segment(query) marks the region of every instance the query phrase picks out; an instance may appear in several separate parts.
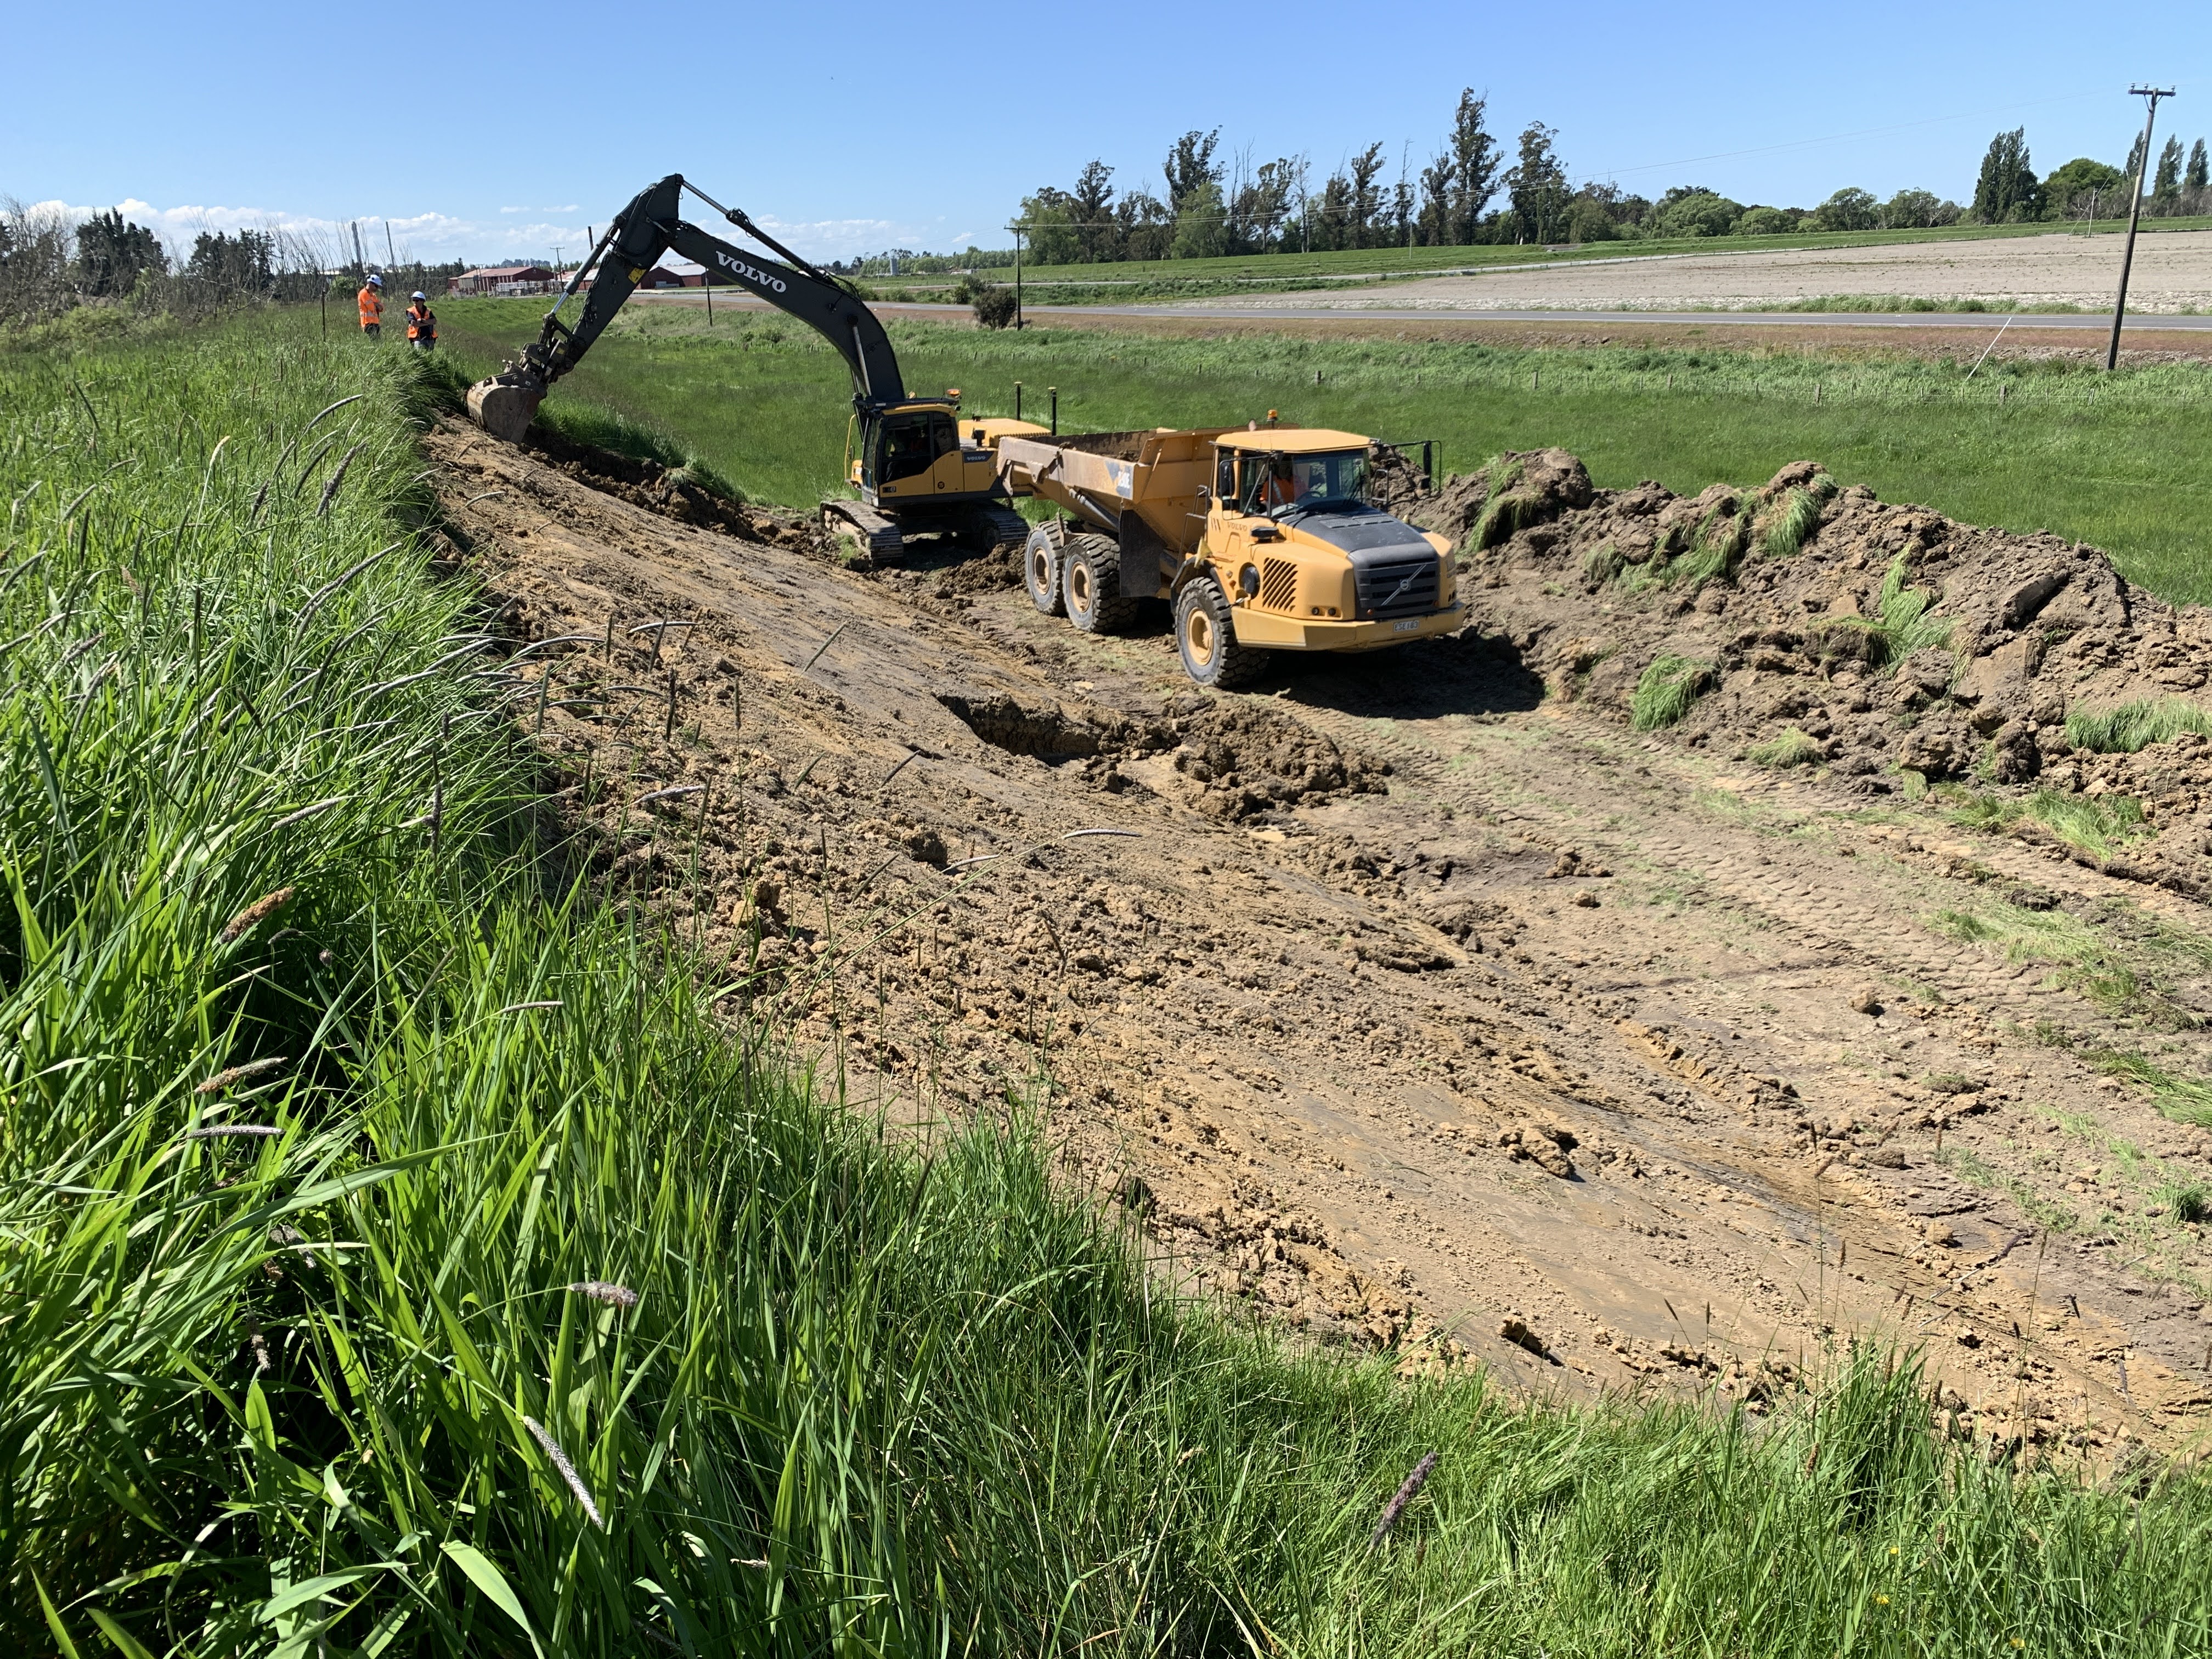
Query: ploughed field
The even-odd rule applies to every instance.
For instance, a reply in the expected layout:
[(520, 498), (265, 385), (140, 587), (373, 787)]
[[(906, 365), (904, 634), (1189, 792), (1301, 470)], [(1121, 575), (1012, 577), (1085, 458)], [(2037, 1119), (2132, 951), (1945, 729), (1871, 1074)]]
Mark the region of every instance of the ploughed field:
[[(450, 423), (426, 441), (445, 507), (512, 634), (544, 689), (517, 705), (566, 780), (604, 878), (672, 919), (796, 1030), (852, 1101), (906, 1124), (959, 1118), (1033, 1091), (1075, 1176), (1130, 1208), (1199, 1284), (1332, 1340), (1399, 1347), (1409, 1369), (1482, 1363), (1555, 1391), (1711, 1388), (1753, 1407), (1850, 1334), (1927, 1346), (1958, 1427), (2050, 1450), (2191, 1443), (2205, 1413), (2212, 1073), (2212, 921), (2203, 908), (2212, 744), (2173, 709), (2203, 685), (2203, 618), (2129, 587), (2093, 550), (1962, 527), (1796, 468), (1760, 489), (1596, 491), (1570, 455), (1524, 455), (1401, 507), (1462, 538), (1474, 626), (1395, 654), (1281, 664), (1249, 695), (1194, 694), (1159, 617), (1124, 639), (1082, 637), (1030, 609), (1010, 558), (853, 572), (806, 528), (764, 510), (705, 509), (647, 466), (505, 447)], [(2157, 742), (2118, 753), (2081, 721), (2133, 703), (2166, 709)], [(1659, 683), (1683, 685), (1673, 722), (1644, 718)]]

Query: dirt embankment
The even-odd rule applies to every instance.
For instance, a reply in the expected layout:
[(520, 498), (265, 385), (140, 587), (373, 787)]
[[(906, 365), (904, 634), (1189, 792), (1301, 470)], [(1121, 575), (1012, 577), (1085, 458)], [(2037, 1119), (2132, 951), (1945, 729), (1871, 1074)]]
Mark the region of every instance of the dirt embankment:
[[(1565, 461), (1522, 467), (1529, 507), (1496, 507), (1488, 479), (1449, 499), (1491, 523), (1468, 578), (1492, 628), (1376, 657), (1285, 665), (1247, 696), (1194, 694), (1163, 626), (1115, 640), (1076, 635), (969, 564), (852, 573), (818, 551), (684, 522), (459, 428), (428, 441), (462, 556), (499, 604), (520, 726), (544, 751), (599, 879), (675, 926), (714, 963), (726, 1007), (773, 1011), (856, 1104), (914, 1121), (1042, 1100), (1074, 1178), (1119, 1196), (1211, 1291), (1239, 1297), (1328, 1340), (1395, 1345), (1410, 1368), (1476, 1358), (1540, 1388), (1709, 1388), (1757, 1408), (1848, 1332), (1932, 1346), (1951, 1426), (2042, 1451), (2186, 1437), (2199, 1421), (2211, 1258), (2188, 1185), (2212, 1170), (2212, 1135), (2162, 1116), (2152, 1084), (2100, 1058), (2124, 1050), (2178, 1078), (2212, 1068), (2190, 1023), (2212, 1012), (2193, 901), (2000, 837), (1969, 834), (1838, 765), (1764, 769), (1724, 758), (1767, 728), (1721, 719), (1732, 674), (1827, 696), (1846, 671), (1875, 688), (1869, 663), (1789, 648), (1803, 666), (1723, 663), (1766, 592), (1750, 562), (1696, 589), (1582, 582), (1575, 526), (1632, 520)], [(1655, 653), (1680, 633), (1712, 657), (1716, 687), (1678, 726), (1642, 736), (1566, 645), (1601, 623)], [(2045, 916), (2078, 951), (2057, 968), (1941, 918)], [(1810, 569), (1857, 509), (1838, 497), (1795, 559)], [(2142, 999), (2100, 1001), (2067, 975), (2136, 975)], [(2000, 896), (2034, 888), (2053, 908), (2028, 914)], [(1753, 526), (1773, 503), (1739, 491)]]
[[(1553, 695), (1623, 719), (1657, 720), (1653, 679), (1672, 679), (1685, 711), (1662, 726), (1670, 739), (1771, 767), (1814, 769), (1872, 798), (1946, 783), (1986, 795), (2014, 835), (2078, 848), (2049, 826), (2052, 816), (2097, 825), (2097, 802), (2131, 804), (2103, 812), (2104, 833), (2080, 849), (2104, 866), (2200, 896), (2212, 871), (2212, 738), (2185, 731), (2130, 752), (2111, 752), (2094, 719), (2130, 705), (2173, 705), (2201, 692), (2212, 672), (2212, 612), (2173, 606), (2125, 582), (2100, 550), (2047, 534), (2023, 535), (1963, 525), (1920, 507), (1884, 504), (1862, 486), (1840, 489), (1815, 463), (1795, 463), (1755, 489), (1717, 484), (1688, 499), (1648, 482), (1626, 490), (1595, 491), (1578, 459), (1555, 450), (1509, 455), (1432, 493), (1403, 467), (1389, 475), (1395, 501), (1416, 520), (1460, 538), (1471, 599), (1485, 622), (1545, 674)], [(2038, 797), (2041, 815), (2005, 805)]]

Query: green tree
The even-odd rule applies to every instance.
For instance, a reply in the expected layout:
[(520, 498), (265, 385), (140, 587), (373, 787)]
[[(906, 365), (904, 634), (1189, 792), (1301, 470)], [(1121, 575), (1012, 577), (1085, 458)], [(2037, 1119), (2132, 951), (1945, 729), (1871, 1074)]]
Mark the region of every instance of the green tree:
[(1499, 188), (1502, 158), (1498, 145), (1486, 126), (1486, 99), (1463, 88), (1456, 110), (1447, 152), (1450, 164), (1447, 237), (1449, 246), (1471, 245), (1476, 237), (1477, 226)]
[(98, 212), (76, 228), (76, 280), (79, 290), (88, 297), (114, 297), (131, 294), (143, 270), (166, 270), (167, 258), (151, 230), (124, 221), (118, 210)]
[(1114, 191), (1110, 180), (1113, 169), (1097, 158), (1084, 167), (1071, 196), (1070, 205), (1079, 246), (1079, 262), (1101, 262), (1115, 258), (1115, 225), (1112, 211)]
[(1378, 179), (1385, 161), (1384, 146), (1379, 140), (1351, 159), (1346, 193), (1349, 234), (1342, 246), (1362, 249), (1376, 246), (1379, 236), (1388, 233), (1379, 222), (1383, 205)]
[(2184, 155), (2183, 147), (2178, 137), (2170, 137), (2162, 149), (2156, 167), (2152, 193), (2156, 212), (2169, 213), (2175, 210), (2180, 191)]
[(1020, 223), (1028, 238), (1029, 259), (1039, 265), (1059, 265), (1079, 262), (1083, 249), (1077, 227), (1074, 198), (1052, 186), (1045, 186), (1023, 200)]
[(1567, 217), (1567, 236), (1571, 243), (1584, 244), (1613, 240), (1615, 234), (1614, 224), (1603, 203), (1579, 195), (1572, 203)]
[(2201, 192), (2212, 185), (2212, 168), (2208, 168), (2206, 140), (2201, 137), (2195, 142), (2191, 149), (2184, 181), (2185, 189), (2191, 192)]
[(2032, 167), (2023, 128), (2017, 128), (1993, 137), (1982, 165), (1971, 210), (1979, 222), (1993, 224), (2037, 216), (2040, 210), (2040, 188)]
[(1175, 141), (1163, 165), (1168, 188), (1167, 207), (1180, 220), (1188, 197), (1206, 185), (1213, 185), (1218, 201), (1222, 169), (1213, 160), (1220, 131), (1217, 128), (1209, 133), (1193, 130)]
[(1176, 214), (1170, 258), (1218, 258), (1227, 252), (1228, 229), (1220, 186), (1214, 179), (1206, 178), (1188, 191)]
[(222, 233), (201, 233), (197, 238), (184, 273), (213, 299), (265, 298), (274, 283), (275, 240), (269, 234), (246, 229), (233, 236)]
[(2054, 218), (2085, 216), (2094, 209), (2101, 216), (2109, 216), (2124, 210), (2126, 178), (2119, 169), (2083, 156), (2069, 161), (2049, 175), (2039, 189), (2046, 216)]
[(1814, 228), (1823, 231), (1861, 231), (1877, 228), (1881, 210), (1875, 198), (1867, 191), (1855, 186), (1838, 190), (1813, 213)]
[(1797, 228), (1796, 220), (1790, 211), (1765, 205), (1755, 205), (1746, 210), (1731, 228), (1731, 234), (1748, 236), (1766, 236), (1790, 234)]
[(1930, 228), (1955, 222), (1960, 215), (1956, 204), (1937, 198), (1932, 191), (1917, 189), (1902, 189), (1879, 210), (1881, 228), (1893, 229)]
[(1557, 131), (1533, 121), (1520, 136), (1518, 163), (1505, 176), (1505, 188), (1522, 234), (1539, 243), (1555, 240), (1564, 226), (1566, 205), (1571, 195), (1565, 171), (1554, 149)]
[(1745, 211), (1745, 206), (1706, 188), (1670, 190), (1656, 206), (1648, 224), (1651, 234), (1661, 237), (1705, 238), (1727, 235)]

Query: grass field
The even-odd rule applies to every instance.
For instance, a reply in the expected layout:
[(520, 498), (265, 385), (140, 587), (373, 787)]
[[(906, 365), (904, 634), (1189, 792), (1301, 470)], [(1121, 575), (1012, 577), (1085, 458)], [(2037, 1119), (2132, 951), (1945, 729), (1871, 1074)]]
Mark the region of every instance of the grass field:
[[(933, 391), (957, 386), (974, 412), (1011, 413), (1013, 382), (1025, 384), (1025, 413), (1039, 415), (1046, 386), (1059, 386), (1063, 430), (1232, 422), (1267, 414), (1395, 439), (1437, 439), (1448, 467), (1468, 469), (1497, 450), (1559, 445), (1582, 454), (1601, 487), (1653, 477), (1685, 494), (1716, 481), (1762, 482), (1790, 459), (1820, 459), (1841, 479), (1972, 522), (2053, 532), (2107, 549), (2130, 577), (2177, 601), (2212, 601), (2212, 372), (2192, 362), (2127, 369), (2110, 377), (2069, 362), (1994, 359), (1970, 376), (1968, 365), (1917, 359), (1657, 349), (1516, 349), (1474, 343), (1235, 334), (1199, 339), (1064, 326), (993, 333), (950, 324), (891, 322), (909, 386)], [(798, 507), (835, 490), (850, 389), (842, 360), (810, 329), (757, 313), (640, 307), (625, 313), (548, 404), (599, 405), (667, 434), (754, 495)], [(534, 331), (542, 301), (471, 301), (441, 307), (447, 346), (470, 373), (488, 368)]]

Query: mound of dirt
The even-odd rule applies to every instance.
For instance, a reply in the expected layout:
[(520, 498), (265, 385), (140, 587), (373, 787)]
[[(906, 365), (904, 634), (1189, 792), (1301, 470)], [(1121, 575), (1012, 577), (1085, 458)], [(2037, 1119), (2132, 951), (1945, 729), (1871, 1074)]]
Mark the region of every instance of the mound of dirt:
[(1073, 711), (1059, 702), (1020, 700), (1007, 695), (948, 691), (936, 692), (937, 701), (984, 741), (1006, 752), (1036, 757), (1050, 763), (1097, 758), (1106, 762), (1097, 778), (1112, 793), (1127, 786), (1115, 763), (1170, 750), (1174, 769), (1198, 787), (1191, 804), (1207, 817), (1232, 822), (1353, 794), (1383, 793), (1389, 766), (1337, 743), (1286, 714), (1261, 705), (1195, 694), (1172, 700), (1158, 720), (1146, 720), (1099, 707)]
[(1552, 693), (1762, 766), (1820, 770), (1869, 794), (1950, 782), (2002, 799), (2040, 795), (2040, 813), (2016, 812), (2018, 833), (2034, 839), (2053, 795), (2130, 798), (2142, 805), (2083, 808), (2103, 828), (2098, 860), (2193, 892), (2212, 874), (2212, 742), (2189, 732), (2129, 754), (2087, 752), (2069, 735), (2068, 718), (2198, 693), (2212, 672), (2212, 612), (2172, 605), (2129, 584), (2100, 550), (2057, 537), (1966, 526), (1921, 507), (1885, 504), (1863, 486), (1840, 489), (1815, 462), (1794, 462), (1757, 489), (1717, 484), (1684, 498), (1649, 480), (1626, 490), (1594, 490), (1579, 460), (1558, 450), (1511, 455), (1407, 500), (1417, 522), (1458, 537), (1468, 595), (1485, 629), (1504, 635), (1546, 678)]
[(1296, 719), (1261, 704), (1192, 696), (1172, 708), (1174, 728), (1181, 741), (1173, 756), (1176, 770), (1205, 787), (1197, 803), (1200, 811), (1216, 817), (1237, 821), (1299, 804), (1313, 804), (1345, 795), (1383, 793), (1389, 766), (1341, 745)]
[(540, 425), (531, 427), (525, 446), (550, 465), (579, 482), (678, 522), (722, 532), (750, 540), (833, 558), (838, 552), (836, 540), (816, 521), (731, 500), (653, 459), (635, 458), (570, 440)]

